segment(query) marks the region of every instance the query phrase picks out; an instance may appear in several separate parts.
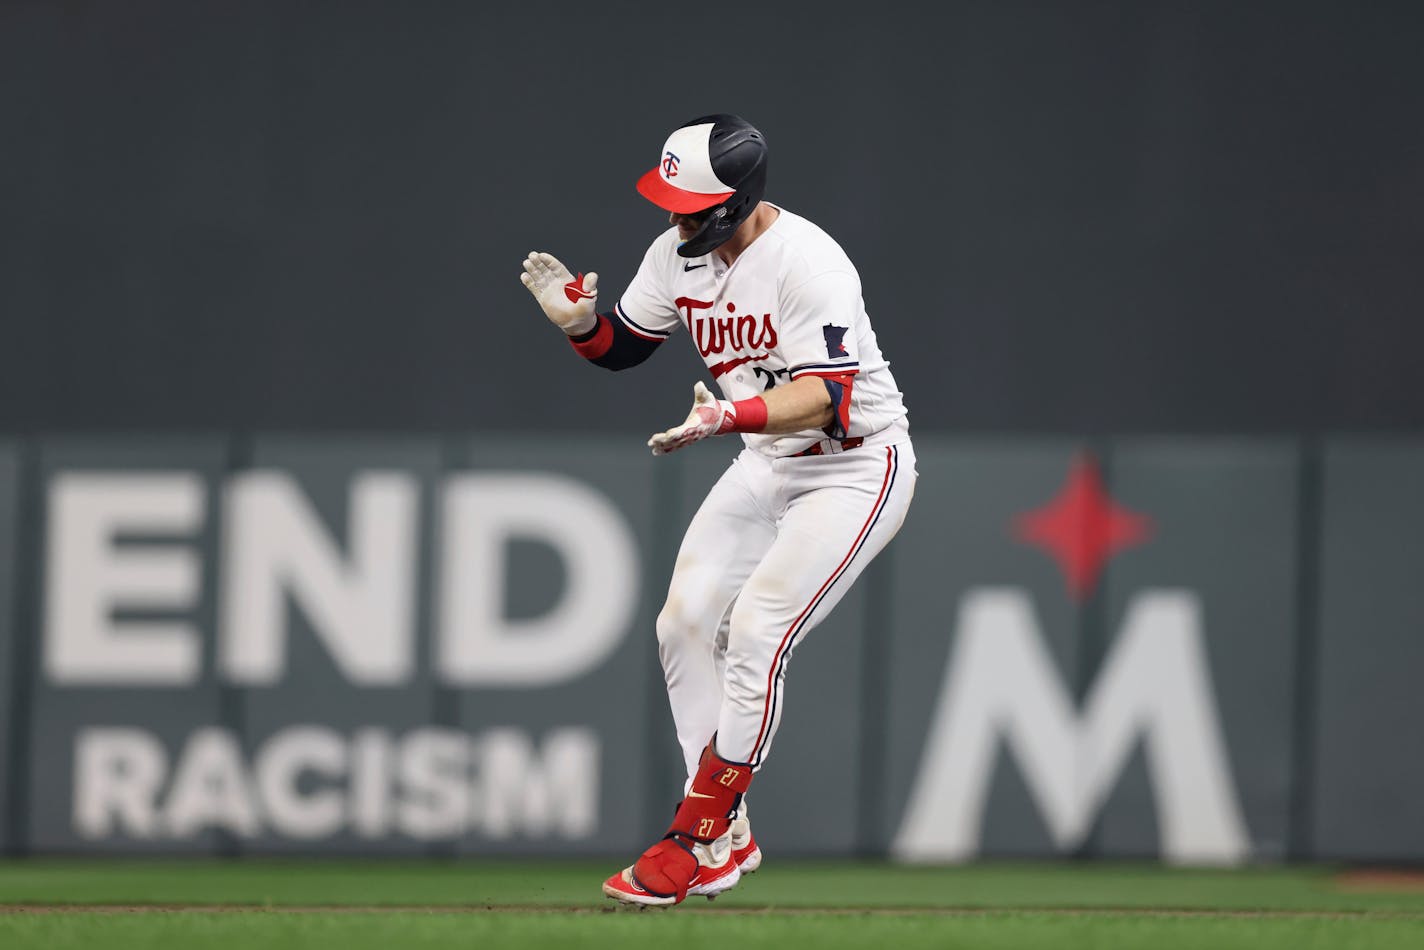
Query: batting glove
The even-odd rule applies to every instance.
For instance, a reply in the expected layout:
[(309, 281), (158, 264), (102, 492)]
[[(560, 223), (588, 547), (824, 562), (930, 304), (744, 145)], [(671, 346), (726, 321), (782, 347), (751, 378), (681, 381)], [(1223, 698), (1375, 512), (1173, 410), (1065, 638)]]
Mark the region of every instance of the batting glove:
[(703, 439), (733, 431), (737, 420), (737, 411), (732, 402), (716, 399), (700, 381), (694, 385), (694, 404), (686, 419), (682, 424), (653, 435), (647, 443), (655, 456), (665, 455)]
[(576, 336), (592, 330), (597, 323), (596, 308), (596, 291), (598, 276), (595, 272), (575, 275), (554, 256), (541, 252), (531, 252), (524, 261), (520, 280), (536, 299), (550, 320), (569, 336)]

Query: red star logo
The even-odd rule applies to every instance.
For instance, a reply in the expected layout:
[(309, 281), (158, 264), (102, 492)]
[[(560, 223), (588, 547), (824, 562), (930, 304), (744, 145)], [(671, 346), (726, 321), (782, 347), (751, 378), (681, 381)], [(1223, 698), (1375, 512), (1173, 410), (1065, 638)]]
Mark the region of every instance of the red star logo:
[(1104, 490), (1098, 469), (1090, 456), (1080, 455), (1071, 464), (1066, 482), (1055, 498), (1045, 506), (1018, 516), (1014, 523), (1014, 535), (1020, 540), (1045, 549), (1060, 565), (1069, 593), (1080, 601), (1091, 592), (1106, 561), (1124, 548), (1142, 543), (1151, 536), (1152, 526), (1149, 518), (1118, 506)]

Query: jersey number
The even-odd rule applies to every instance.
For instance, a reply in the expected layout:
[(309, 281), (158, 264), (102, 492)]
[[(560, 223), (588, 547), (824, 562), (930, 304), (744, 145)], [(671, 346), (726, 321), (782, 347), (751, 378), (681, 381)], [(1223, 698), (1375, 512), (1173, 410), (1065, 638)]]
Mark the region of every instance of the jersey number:
[(763, 391), (768, 391), (776, 386), (780, 377), (789, 377), (789, 370), (785, 369), (769, 370), (762, 367), (753, 367), (756, 377), (765, 379)]

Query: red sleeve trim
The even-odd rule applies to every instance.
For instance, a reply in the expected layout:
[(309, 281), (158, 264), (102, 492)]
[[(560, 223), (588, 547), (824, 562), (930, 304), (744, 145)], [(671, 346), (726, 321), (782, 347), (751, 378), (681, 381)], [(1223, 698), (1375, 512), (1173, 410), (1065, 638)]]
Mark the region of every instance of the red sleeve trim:
[(806, 377), (814, 377), (839, 381), (843, 379), (849, 379), (859, 373), (859, 369), (853, 369), (840, 372), (835, 372), (827, 370), (801, 371), (793, 373), (792, 379), (798, 379)]
[(571, 338), (570, 343), (578, 354), (587, 360), (595, 360), (605, 355), (611, 347), (614, 339), (613, 329), (607, 317), (599, 313), (597, 327), (591, 337), (577, 341)]
[[(825, 380), (838, 384), (840, 398), (833, 401), (834, 422), (830, 429), (839, 434), (834, 437), (845, 438), (849, 431), (854, 372), (839, 374), (814, 374)], [(828, 390), (833, 392), (834, 388), (828, 386)]]

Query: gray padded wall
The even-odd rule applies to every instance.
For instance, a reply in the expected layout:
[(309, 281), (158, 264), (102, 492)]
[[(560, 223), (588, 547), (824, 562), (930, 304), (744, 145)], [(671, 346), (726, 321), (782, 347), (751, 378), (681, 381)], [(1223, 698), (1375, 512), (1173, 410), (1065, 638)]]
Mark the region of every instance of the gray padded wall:
[(1416, 440), (1340, 439), (1328, 441), (1324, 458), (1317, 701), (1312, 720), (1319, 735), (1314, 762), (1312, 854), (1325, 859), (1389, 861), (1417, 860), (1424, 851), (1424, 822), (1420, 821), (1419, 803), (1424, 796), (1424, 758), (1421, 754), (1420, 725), (1424, 720), (1424, 692), (1420, 688), (1420, 673), (1424, 668), (1424, 456), (1424, 445)]

